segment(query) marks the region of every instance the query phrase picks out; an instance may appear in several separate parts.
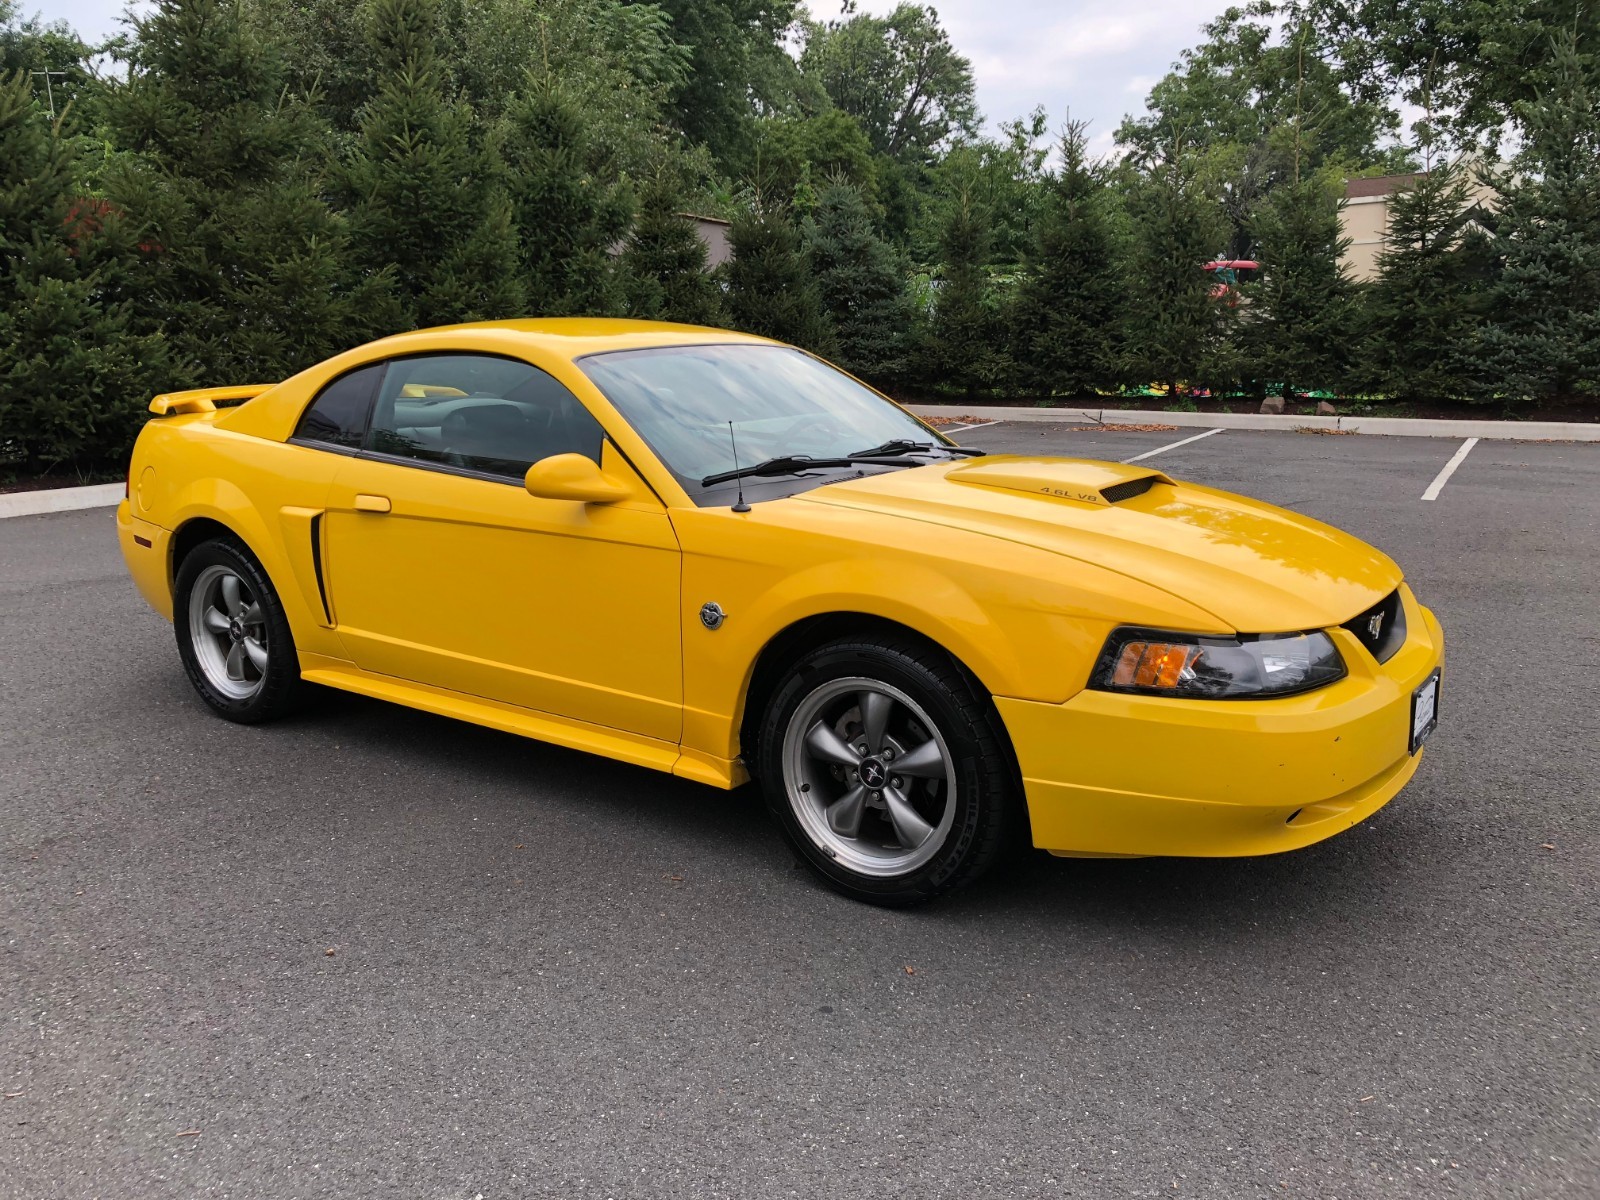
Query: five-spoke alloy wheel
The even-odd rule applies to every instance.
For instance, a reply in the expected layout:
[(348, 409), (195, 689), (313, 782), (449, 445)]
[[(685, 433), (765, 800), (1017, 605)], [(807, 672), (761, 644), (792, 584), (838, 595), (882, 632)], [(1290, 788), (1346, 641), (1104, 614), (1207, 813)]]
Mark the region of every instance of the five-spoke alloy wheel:
[(814, 651), (794, 666), (769, 703), (761, 732), (757, 772), (770, 808), (802, 859), (834, 888), (854, 897), (885, 905), (912, 904), (975, 878), (996, 856), (1015, 803), (1011, 769), (991, 701), (974, 679), (942, 651), (906, 638), (836, 642)]
[(242, 545), (231, 539), (218, 539), (197, 545), (179, 563), (175, 585), (175, 628), (181, 659), (197, 692), (217, 714), (238, 722), (253, 723), (278, 715), (293, 702), (299, 680), (299, 667), (290, 630), (277, 595), (261, 566)]

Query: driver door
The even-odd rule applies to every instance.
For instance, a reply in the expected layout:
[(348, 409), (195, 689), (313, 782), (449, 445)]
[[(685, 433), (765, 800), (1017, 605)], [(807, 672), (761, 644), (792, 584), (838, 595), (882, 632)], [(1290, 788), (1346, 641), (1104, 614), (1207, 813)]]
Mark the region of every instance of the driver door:
[[(326, 579), (337, 630), (353, 662), (365, 670), (675, 744), (681, 736), (680, 551), (664, 506), (610, 444), (593, 416), (556, 379), (521, 361), (474, 355), (434, 355), (390, 361), (378, 393), (363, 452), (347, 460), (333, 481), (327, 502)], [(633, 489), (630, 498), (610, 505), (534, 498), (521, 485), (527, 465), (550, 454), (583, 452)]]

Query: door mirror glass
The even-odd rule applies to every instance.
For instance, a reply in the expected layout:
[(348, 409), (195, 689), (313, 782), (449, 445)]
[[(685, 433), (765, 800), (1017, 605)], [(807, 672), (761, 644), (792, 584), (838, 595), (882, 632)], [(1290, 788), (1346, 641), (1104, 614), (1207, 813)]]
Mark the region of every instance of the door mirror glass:
[(629, 498), (631, 493), (626, 484), (603, 472), (592, 459), (577, 453), (564, 453), (541, 459), (528, 468), (524, 480), (526, 490), (534, 497), (590, 503), (612, 503)]

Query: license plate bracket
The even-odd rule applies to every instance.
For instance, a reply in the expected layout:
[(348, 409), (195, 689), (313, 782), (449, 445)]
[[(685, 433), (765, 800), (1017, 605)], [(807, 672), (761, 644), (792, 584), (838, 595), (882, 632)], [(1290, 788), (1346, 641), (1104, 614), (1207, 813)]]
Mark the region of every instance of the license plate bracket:
[(1438, 706), (1441, 677), (1441, 670), (1436, 668), (1423, 683), (1416, 688), (1411, 699), (1410, 734), (1409, 752), (1414, 755), (1438, 725)]

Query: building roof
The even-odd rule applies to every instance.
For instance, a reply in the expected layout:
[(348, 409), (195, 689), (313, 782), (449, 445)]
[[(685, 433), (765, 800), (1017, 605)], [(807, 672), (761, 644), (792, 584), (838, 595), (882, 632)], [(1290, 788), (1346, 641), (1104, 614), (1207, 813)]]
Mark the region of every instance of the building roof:
[(1346, 199), (1389, 195), (1410, 185), (1423, 176), (1423, 172), (1408, 173), (1366, 178), (1347, 180)]

